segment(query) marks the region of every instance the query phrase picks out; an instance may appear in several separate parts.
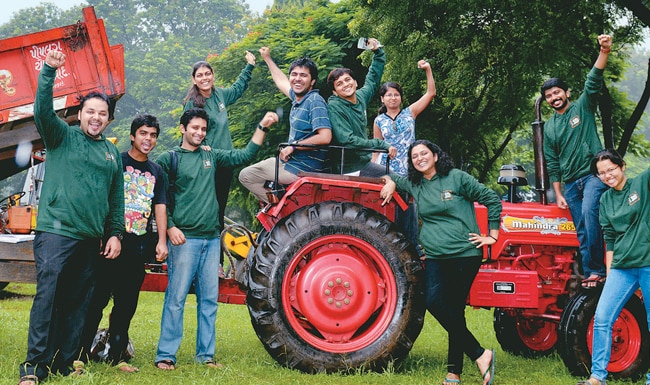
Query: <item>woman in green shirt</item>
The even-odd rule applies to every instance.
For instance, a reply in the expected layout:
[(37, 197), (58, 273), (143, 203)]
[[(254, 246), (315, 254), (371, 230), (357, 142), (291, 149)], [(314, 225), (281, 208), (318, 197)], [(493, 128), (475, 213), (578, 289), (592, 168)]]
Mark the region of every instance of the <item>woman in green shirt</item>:
[[(646, 313), (650, 316), (650, 229), (648, 219), (650, 215), (650, 167), (635, 178), (626, 178), (626, 164), (620, 155), (613, 149), (606, 149), (596, 154), (591, 164), (591, 172), (610, 188), (601, 196), (599, 217), (603, 232), (606, 246), (605, 262), (607, 270), (607, 277), (594, 316), (591, 378), (578, 383), (585, 385), (598, 385), (605, 384), (608, 373), (607, 368), (611, 356), (612, 338), (612, 328), (622, 309), (632, 295), (640, 287), (645, 298), (644, 302)], [(645, 383), (650, 385), (650, 372)]]
[[(417, 140), (408, 149), (408, 177), (394, 175), (382, 177), (387, 182), (381, 192), (385, 204), (389, 201), (396, 188), (401, 191), (410, 193), (415, 199), (422, 222), (419, 239), (425, 253), (424, 261), (426, 276), (426, 293), (427, 309), (448, 332), (448, 356), (447, 361), (448, 373), (442, 385), (454, 385), (459, 383), (463, 368), (463, 353), (476, 362), (485, 385), (492, 384), (494, 376), (495, 351), (483, 348), (467, 328), (465, 316), (465, 304), (470, 288), (482, 262), (482, 247), (494, 244), (499, 235), (501, 202), (497, 194), (480, 183), (473, 176), (454, 168), (450, 157), (436, 145), (426, 140)], [(489, 234), (484, 236), (480, 234), (474, 209), (474, 201), (484, 205), (488, 208)]]

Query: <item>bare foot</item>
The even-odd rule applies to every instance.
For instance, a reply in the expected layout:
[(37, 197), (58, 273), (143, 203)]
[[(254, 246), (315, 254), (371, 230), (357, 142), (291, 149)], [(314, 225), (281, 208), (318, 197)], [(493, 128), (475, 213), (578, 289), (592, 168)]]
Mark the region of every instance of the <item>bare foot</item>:
[(123, 372), (130, 373), (132, 373), (139, 372), (139, 368), (135, 367), (136, 366), (131, 365), (124, 361), (120, 361), (116, 366), (117, 368)]

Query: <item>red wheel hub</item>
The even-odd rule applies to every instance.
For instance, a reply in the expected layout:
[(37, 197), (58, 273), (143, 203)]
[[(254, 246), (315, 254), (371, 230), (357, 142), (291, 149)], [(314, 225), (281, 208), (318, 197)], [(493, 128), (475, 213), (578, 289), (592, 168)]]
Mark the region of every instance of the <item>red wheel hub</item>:
[(396, 295), (395, 279), (389, 264), (375, 247), (360, 239), (352, 236), (334, 235), (319, 238), (302, 248), (291, 261), (285, 273), (282, 290), (283, 306), (289, 322), (297, 333), (307, 342), (324, 351), (341, 353), (355, 351), (368, 345), (383, 334), (394, 314)]
[(556, 324), (540, 319), (517, 318), (517, 330), (520, 337), (526, 346), (535, 351), (546, 351), (552, 349), (556, 344), (558, 337)]
[[(642, 334), (639, 325), (634, 316), (629, 310), (623, 308), (612, 328), (612, 344), (610, 361), (607, 367), (608, 372), (619, 373), (630, 367), (637, 359), (641, 352)], [(594, 321), (592, 317), (587, 332), (587, 345), (590, 353), (593, 353), (593, 327)]]

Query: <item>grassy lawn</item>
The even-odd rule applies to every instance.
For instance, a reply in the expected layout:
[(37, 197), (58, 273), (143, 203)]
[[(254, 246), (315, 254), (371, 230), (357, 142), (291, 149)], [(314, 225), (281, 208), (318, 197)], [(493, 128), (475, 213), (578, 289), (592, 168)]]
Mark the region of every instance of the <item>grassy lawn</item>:
[[(139, 306), (131, 327), (131, 336), (136, 349), (136, 356), (131, 362), (140, 368), (140, 373), (128, 374), (104, 364), (90, 363), (87, 376), (72, 378), (52, 377), (47, 384), (206, 384), (337, 384), (384, 384), (388, 385), (409, 384), (439, 384), (446, 373), (446, 333), (429, 314), (422, 332), (402, 367), (389, 370), (383, 373), (362, 373), (351, 375), (310, 375), (281, 367), (268, 355), (254, 333), (245, 306), (220, 304), (217, 323), (217, 360), (226, 366), (220, 370), (210, 369), (193, 363), (194, 345), (196, 330), (196, 304), (192, 295), (188, 300), (185, 313), (184, 340), (178, 355), (177, 370), (170, 372), (158, 371), (153, 365), (159, 330), (163, 293), (142, 292), (140, 298)], [(511, 355), (500, 349), (494, 335), (491, 310), (476, 310), (468, 308), (467, 312), (471, 330), (485, 347), (497, 349), (497, 371), (494, 383), (499, 385), (554, 384), (575, 384), (578, 380), (570, 375), (557, 355), (536, 359), (528, 359)], [(27, 284), (10, 284), (4, 291), (0, 291), (0, 384), (17, 384), (17, 365), (25, 359), (29, 312), (35, 287)], [(475, 365), (466, 358), (463, 384), (481, 384), (481, 379)], [(632, 384), (628, 381), (611, 381), (612, 384)], [(109, 307), (106, 311), (102, 325), (107, 324)]]

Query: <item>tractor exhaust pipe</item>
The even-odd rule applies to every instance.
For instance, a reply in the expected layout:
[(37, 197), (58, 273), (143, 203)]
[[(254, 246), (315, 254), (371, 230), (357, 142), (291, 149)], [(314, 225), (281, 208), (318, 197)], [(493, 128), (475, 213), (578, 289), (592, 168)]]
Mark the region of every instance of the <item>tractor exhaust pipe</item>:
[(547, 204), (546, 189), (547, 191), (547, 182), (548, 178), (546, 170), (546, 166), (543, 149), (544, 129), (544, 123), (541, 116), (541, 104), (543, 99), (541, 96), (536, 99), (535, 105), (536, 119), (532, 124), (533, 128), (533, 140), (535, 164), (536, 190), (540, 197), (540, 203)]

